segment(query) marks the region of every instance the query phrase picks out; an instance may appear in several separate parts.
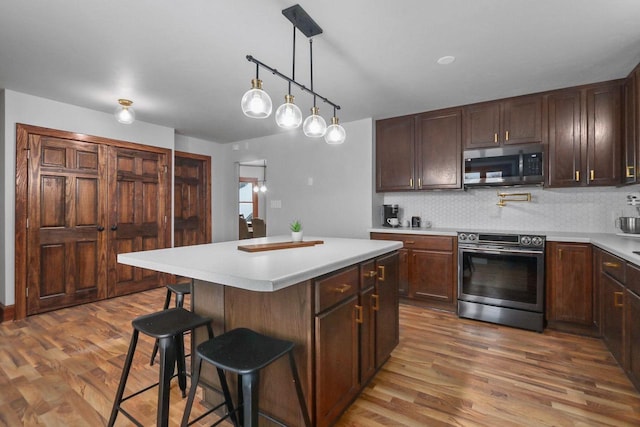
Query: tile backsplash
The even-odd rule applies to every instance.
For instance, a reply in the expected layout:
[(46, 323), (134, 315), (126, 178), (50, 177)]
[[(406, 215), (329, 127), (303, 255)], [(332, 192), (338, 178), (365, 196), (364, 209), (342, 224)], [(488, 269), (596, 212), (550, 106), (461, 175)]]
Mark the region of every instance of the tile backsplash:
[[(433, 227), (444, 228), (514, 230), (528, 230), (582, 232), (620, 232), (615, 226), (615, 219), (620, 216), (640, 216), (636, 208), (626, 204), (628, 194), (636, 194), (640, 199), (640, 184), (621, 188), (609, 187), (590, 188), (544, 189), (537, 187), (520, 187), (493, 189), (487, 188), (472, 189), (464, 191), (449, 191), (384, 193), (384, 204), (399, 204), (399, 217), (403, 222), (413, 216), (420, 216), (423, 221), (431, 221)], [(512, 193), (530, 192), (532, 196), (532, 202), (508, 202), (503, 208), (496, 206), (497, 192)]]

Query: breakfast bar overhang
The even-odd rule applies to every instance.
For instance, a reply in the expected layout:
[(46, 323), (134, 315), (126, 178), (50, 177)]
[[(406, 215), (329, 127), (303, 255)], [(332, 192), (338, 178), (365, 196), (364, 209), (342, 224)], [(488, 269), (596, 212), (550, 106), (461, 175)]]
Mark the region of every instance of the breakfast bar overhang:
[[(398, 251), (402, 246), (402, 242), (338, 238), (307, 238), (323, 242), (314, 246), (255, 252), (246, 252), (238, 249), (238, 245), (274, 243), (288, 241), (288, 235), (264, 238), (118, 254), (119, 268), (144, 268), (193, 279), (192, 308), (196, 313), (212, 317), (215, 335), (241, 326), (296, 343), (295, 357), (313, 425), (321, 426), (333, 424), (387, 359), (398, 342)], [(303, 423), (286, 360), (280, 360), (261, 373), (260, 396), (260, 410), (290, 425), (299, 425)], [(196, 333), (191, 346), (205, 340), (204, 334)], [(219, 397), (213, 393), (206, 393), (206, 399), (215, 402)]]

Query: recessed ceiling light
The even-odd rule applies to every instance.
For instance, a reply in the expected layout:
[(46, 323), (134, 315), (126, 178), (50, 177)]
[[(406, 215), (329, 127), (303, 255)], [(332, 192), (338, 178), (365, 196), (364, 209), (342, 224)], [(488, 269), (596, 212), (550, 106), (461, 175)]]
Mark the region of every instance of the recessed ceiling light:
[(446, 65), (450, 64), (454, 62), (456, 58), (453, 56), (443, 56), (437, 60), (437, 63), (441, 65)]

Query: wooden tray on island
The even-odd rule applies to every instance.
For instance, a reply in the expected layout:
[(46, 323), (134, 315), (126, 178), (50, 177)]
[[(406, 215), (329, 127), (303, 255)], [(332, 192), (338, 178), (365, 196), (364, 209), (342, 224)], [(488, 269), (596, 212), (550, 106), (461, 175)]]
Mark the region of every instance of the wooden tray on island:
[(246, 245), (239, 245), (237, 248), (242, 251), (249, 252), (256, 252), (276, 250), (293, 248), (314, 246), (318, 244), (322, 244), (325, 243), (321, 240), (310, 240), (312, 241), (288, 242), (283, 242), (269, 243)]

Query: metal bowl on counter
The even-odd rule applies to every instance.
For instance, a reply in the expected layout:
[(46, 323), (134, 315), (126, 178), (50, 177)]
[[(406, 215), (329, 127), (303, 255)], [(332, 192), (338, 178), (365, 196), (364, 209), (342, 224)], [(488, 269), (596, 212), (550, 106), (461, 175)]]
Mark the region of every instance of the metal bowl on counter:
[(640, 217), (618, 217), (619, 228), (625, 233), (636, 234), (640, 234)]

